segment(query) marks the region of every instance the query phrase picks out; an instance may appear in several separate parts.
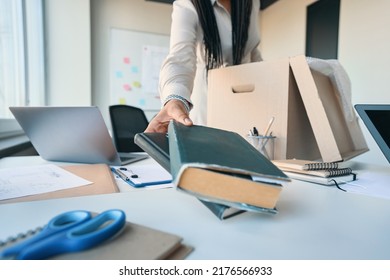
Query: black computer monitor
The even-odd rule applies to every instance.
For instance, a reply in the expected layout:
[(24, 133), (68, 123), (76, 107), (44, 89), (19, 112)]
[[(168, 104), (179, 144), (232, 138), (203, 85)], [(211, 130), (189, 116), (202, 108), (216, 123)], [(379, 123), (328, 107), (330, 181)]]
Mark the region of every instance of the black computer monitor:
[(390, 164), (390, 104), (356, 104), (354, 107), (374, 139), (383, 153), (386, 158)]

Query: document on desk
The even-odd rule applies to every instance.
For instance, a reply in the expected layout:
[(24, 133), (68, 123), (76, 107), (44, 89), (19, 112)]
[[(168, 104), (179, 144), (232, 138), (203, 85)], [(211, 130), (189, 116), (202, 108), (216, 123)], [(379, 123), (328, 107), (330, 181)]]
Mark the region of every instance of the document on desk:
[(44, 165), (17, 167), (0, 169), (0, 200), (4, 200), (14, 198), (44, 193), (66, 189), (92, 184), (93, 183), (73, 174), (55, 165), (49, 164)]
[(344, 189), (348, 192), (376, 197), (390, 199), (390, 189), (388, 185), (390, 178), (390, 173), (382, 173), (378, 174), (378, 173), (373, 174), (368, 170), (366, 171), (360, 171), (358, 174), (358, 180), (353, 182), (347, 183), (343, 185), (343, 189)]

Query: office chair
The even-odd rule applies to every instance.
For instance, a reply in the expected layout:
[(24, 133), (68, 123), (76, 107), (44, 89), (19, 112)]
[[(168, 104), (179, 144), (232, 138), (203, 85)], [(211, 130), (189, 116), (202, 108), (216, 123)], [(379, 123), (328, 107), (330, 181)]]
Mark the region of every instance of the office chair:
[(136, 133), (143, 132), (147, 127), (149, 123), (143, 110), (139, 108), (127, 105), (109, 105), (109, 111), (112, 128), (112, 132), (114, 140), (115, 145), (119, 153), (120, 152), (144, 152), (139, 146), (134, 143), (134, 137)]

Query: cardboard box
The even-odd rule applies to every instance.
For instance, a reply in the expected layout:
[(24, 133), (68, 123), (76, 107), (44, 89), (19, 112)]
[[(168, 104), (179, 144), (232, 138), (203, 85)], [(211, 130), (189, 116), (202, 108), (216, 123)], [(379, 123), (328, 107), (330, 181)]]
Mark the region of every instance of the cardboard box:
[(275, 137), (274, 159), (295, 158), (313, 160), (320, 160), (328, 162), (346, 160), (368, 151), (368, 148), (356, 117), (350, 120), (345, 117), (342, 105), (328, 76), (310, 69), (304, 55), (271, 61), (265, 61), (228, 67), (209, 71), (208, 84), (208, 113), (207, 122), (208, 126), (234, 131), (246, 137), (250, 129), (257, 128), (260, 134), (265, 130), (271, 118), (276, 117), (270, 130)]

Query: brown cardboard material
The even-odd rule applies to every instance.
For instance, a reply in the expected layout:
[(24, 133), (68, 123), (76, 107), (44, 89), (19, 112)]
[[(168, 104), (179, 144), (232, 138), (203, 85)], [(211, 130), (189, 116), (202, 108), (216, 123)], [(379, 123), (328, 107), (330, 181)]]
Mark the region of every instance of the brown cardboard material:
[(339, 161), (346, 160), (368, 151), (367, 145), (356, 118), (349, 122), (343, 115), (343, 111), (328, 77), (309, 68), (304, 55), (270, 61), (265, 61), (211, 70), (209, 71), (208, 116), (208, 126), (234, 131), (245, 137), (248, 135), (249, 130), (255, 127), (262, 133), (271, 118), (276, 117), (271, 130), (276, 139), (275, 143), (274, 159), (280, 159), (295, 158), (313, 160), (332, 161)]
[(51, 192), (32, 195), (9, 199), (0, 201), (0, 204), (31, 201), (51, 199), (61, 198), (68, 197), (74, 197), (90, 195), (94, 195), (115, 193), (119, 192), (119, 189), (114, 178), (109, 166), (106, 164), (79, 164), (81, 165), (76, 165), (60, 166), (64, 169), (74, 174), (87, 180), (92, 182), (92, 184), (87, 185), (73, 188), (60, 190)]
[(335, 161), (347, 160), (368, 151), (368, 147), (365, 141), (363, 134), (356, 118), (351, 120), (347, 120), (343, 112), (342, 106), (336, 92), (337, 89), (333, 87), (328, 77), (314, 70), (310, 69), (304, 56), (298, 56), (290, 58), (290, 65), (305, 107), (323, 160), (328, 162)]

